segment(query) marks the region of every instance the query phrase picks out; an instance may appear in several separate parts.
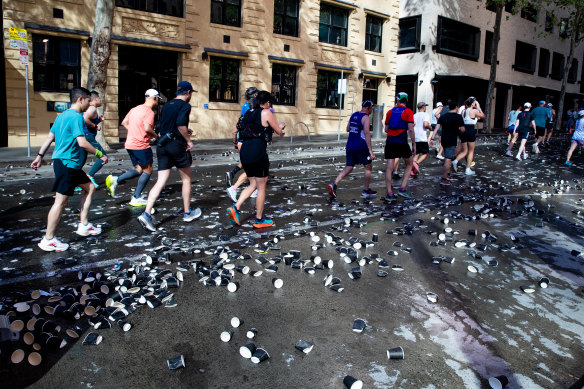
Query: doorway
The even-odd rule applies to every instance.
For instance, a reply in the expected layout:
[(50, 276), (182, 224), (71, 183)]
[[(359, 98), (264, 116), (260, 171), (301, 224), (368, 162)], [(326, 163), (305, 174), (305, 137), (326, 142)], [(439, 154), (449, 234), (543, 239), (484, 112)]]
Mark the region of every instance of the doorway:
[[(163, 98), (160, 103), (155, 116), (155, 121), (157, 121), (164, 102), (175, 97), (177, 82), (178, 52), (131, 46), (119, 46), (118, 56), (119, 60), (118, 73), (119, 78), (118, 101), (119, 123), (123, 120), (131, 108), (144, 103), (144, 94), (147, 89), (153, 88), (157, 90)], [(119, 136), (121, 141), (125, 139), (125, 129), (120, 128)]]
[[(415, 105), (417, 98), (418, 74), (414, 75), (408, 75), (400, 76), (396, 77), (396, 91), (395, 89), (396, 97), (399, 92), (404, 92), (408, 94), (408, 101), (406, 106), (416, 112)], [(398, 102), (393, 102), (396, 104)]]

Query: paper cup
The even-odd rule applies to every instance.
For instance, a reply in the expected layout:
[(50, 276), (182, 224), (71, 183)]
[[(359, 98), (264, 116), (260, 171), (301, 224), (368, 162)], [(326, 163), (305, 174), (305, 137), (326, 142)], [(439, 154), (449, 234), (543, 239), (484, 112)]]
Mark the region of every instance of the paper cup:
[(167, 364), (170, 370), (173, 370), (185, 367), (185, 363), (183, 355), (181, 355), (167, 360)]
[(539, 282), (540, 287), (543, 288), (547, 288), (549, 285), (550, 281), (548, 277), (542, 277)]
[(233, 330), (231, 329), (224, 331), (220, 334), (220, 340), (226, 343), (230, 341), (232, 337), (233, 333)]
[(239, 350), (240, 354), (243, 358), (250, 359), (256, 350), (256, 347), (254, 343), (251, 342), (244, 346), (241, 346)]
[(302, 352), (306, 354), (310, 353), (313, 348), (313, 344), (310, 343), (304, 340), (300, 340), (295, 344), (295, 348)]
[(273, 286), (277, 289), (280, 289), (283, 285), (283, 280), (279, 278), (273, 278), (272, 281)]
[(257, 334), (257, 329), (255, 328), (250, 328), (252, 329), (248, 330), (246, 335), (248, 339), (254, 339)]
[(490, 387), (494, 389), (501, 389), (505, 387), (508, 383), (508, 378), (504, 375), (500, 375), (502, 376), (493, 377), (489, 378), (488, 382), (489, 382)]
[(345, 376), (343, 380), (343, 384), (349, 389), (362, 389), (363, 385), (362, 381), (351, 376), (347, 375), (348, 376)]
[(253, 354), (251, 358), (251, 360), (254, 364), (258, 364), (268, 359), (269, 359), (269, 355), (265, 349), (261, 348), (257, 348)]
[(28, 357), (28, 361), (31, 366), (38, 366), (42, 361), (42, 356), (37, 352), (32, 352)]
[(237, 317), (233, 317), (231, 320), (231, 324), (233, 328), (238, 328), (242, 323), (242, 321)]
[(402, 347), (395, 347), (397, 348), (388, 349), (387, 351), (387, 355), (388, 359), (404, 359), (404, 351)]
[(366, 323), (364, 319), (357, 318), (359, 319), (355, 319), (353, 325), (353, 331), (359, 333), (363, 332), (363, 331), (366, 327)]
[(22, 362), (23, 361), (25, 356), (25, 352), (21, 349), (18, 349), (14, 351), (11, 356), (11, 361), (13, 364), (17, 364)]

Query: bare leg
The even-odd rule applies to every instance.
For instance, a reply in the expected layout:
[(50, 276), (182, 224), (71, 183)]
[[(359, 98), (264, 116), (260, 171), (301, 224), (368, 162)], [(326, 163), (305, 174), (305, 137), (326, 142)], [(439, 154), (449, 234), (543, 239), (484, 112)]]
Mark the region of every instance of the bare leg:
[(429, 154), (418, 154), (416, 157), (416, 161), (418, 164), (418, 165), (420, 164), (427, 159), (428, 155)]
[(152, 209), (161, 192), (165, 187), (170, 175), (170, 169), (158, 171), (158, 178), (156, 183), (149, 192), (148, 197), (148, 202), (145, 211), (147, 214), (151, 214)]
[(468, 142), (467, 145), (468, 151), (466, 157), (466, 167), (469, 168), (471, 167), (474, 157), (474, 152), (476, 144), (476, 142)]
[[(250, 183), (249, 186), (244, 189), (241, 193), (235, 205), (236, 209), (240, 209), (242, 205), (251, 195), (256, 189), (256, 177), (250, 177), (249, 179)], [(259, 201), (260, 200), (256, 199), (256, 208)]]
[(578, 144), (577, 142), (572, 141), (571, 145), (568, 152), (566, 161), (569, 162), (570, 162), (571, 157), (576, 148)]
[(96, 189), (94, 185), (90, 182), (80, 185), (84, 192), (81, 199), (80, 206), (80, 222), (85, 225), (88, 224), (88, 215), (91, 204), (93, 194), (94, 194)]
[(550, 129), (548, 130), (547, 141), (545, 142), (549, 143), (550, 140), (552, 135), (553, 135), (553, 129)]
[(520, 156), (522, 152), (525, 152), (525, 147), (527, 140), (528, 139), (522, 139), (520, 143), (519, 149), (517, 155)]
[(405, 169), (404, 174), (400, 188), (401, 189), (405, 189), (409, 180), (413, 165), (413, 156), (408, 157), (410, 158), (404, 159), (405, 165)]
[(442, 178), (447, 179), (448, 175), (450, 171), (452, 159), (445, 158), (444, 161)]
[(68, 196), (56, 192), (54, 203), (49, 212), (47, 218), (47, 226), (45, 236), (46, 239), (50, 239), (54, 238), (56, 229), (63, 211), (68, 202)]
[(456, 161), (458, 161), (458, 162), (464, 158), (468, 153), (468, 142), (464, 142), (459, 145), (459, 150), (457, 150), (457, 153), (455, 157)]
[(388, 159), (387, 162), (385, 178), (387, 193), (390, 194), (392, 193), (392, 186), (391, 188), (392, 180), (392, 175), (394, 167), (394, 159)]
[(335, 184), (338, 185), (342, 179), (346, 176), (351, 173), (354, 167), (352, 166), (346, 166), (338, 175), (335, 180)]
[(366, 165), (364, 165), (365, 170), (364, 175), (364, 190), (368, 190), (370, 185), (372, 170), (372, 164), (370, 163)]
[(244, 172), (242, 172), (239, 176), (235, 184), (233, 185), (234, 189), (238, 189), (248, 178), (246, 173)]
[(191, 180), (191, 166), (183, 168), (178, 169), (182, 182), (182, 192), (184, 212), (189, 214), (190, 210), (190, 203), (192, 191)]
[(395, 158), (394, 161), (393, 173), (397, 173), (399, 166), (399, 158)]
[(508, 151), (511, 151), (513, 147), (516, 142), (518, 135), (518, 133), (514, 133), (512, 138), (509, 144)]
[(255, 180), (256, 182), (256, 186), (258, 191), (256, 201), (256, 218), (260, 220), (262, 219), (264, 207), (266, 186), (268, 177), (264, 177), (258, 178), (257, 176)]

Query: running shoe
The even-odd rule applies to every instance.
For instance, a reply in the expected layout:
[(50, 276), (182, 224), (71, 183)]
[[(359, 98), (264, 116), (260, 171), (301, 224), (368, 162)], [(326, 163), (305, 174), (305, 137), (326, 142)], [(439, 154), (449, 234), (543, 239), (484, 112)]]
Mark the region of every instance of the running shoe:
[(195, 210), (189, 210), (189, 212), (183, 214), (183, 221), (188, 222), (190, 222), (198, 218), (202, 215), (202, 212), (200, 208), (196, 208)]
[(451, 184), (451, 180), (444, 178), (443, 177), (440, 181), (440, 185), (446, 186), (450, 186)]
[(384, 200), (389, 201), (396, 199), (397, 199), (398, 196), (394, 193), (387, 193), (384, 199)]
[(465, 171), (465, 175), (467, 175), (472, 176), (477, 174), (472, 170), (470, 168), (466, 168)]
[(77, 192), (83, 191), (82, 190), (82, 188), (78, 186), (76, 187), (75, 187), (74, 191)]
[(335, 183), (332, 183), (328, 185), (328, 191), (330, 196), (336, 198), (336, 194), (337, 186)]
[(89, 223), (85, 225), (81, 223), (79, 223), (76, 233), (81, 236), (95, 235), (99, 235), (102, 231), (100, 227), (96, 227), (91, 223)]
[(415, 161), (414, 160), (412, 170), (414, 174), (419, 174), (420, 172), (419, 166), (417, 162)]
[(525, 152), (523, 152), (523, 158), (525, 161), (528, 157), (528, 154)]
[(95, 180), (94, 177), (90, 176), (88, 176), (90, 180), (94, 185), (96, 189), (100, 187), (99, 186)]
[(446, 178), (442, 177), (442, 179), (445, 179), (449, 181), (452, 181), (452, 177), (448, 176)]
[(364, 190), (362, 192), (362, 197), (366, 199), (376, 198), (377, 191), (375, 191), (369, 188), (370, 189)]
[(436, 158), (440, 160), (444, 160), (445, 159), (443, 155), (437, 155)]
[(520, 154), (517, 154), (515, 157), (515, 158), (517, 161), (521, 161), (522, 160), (520, 156)]
[(232, 186), (231, 186), (226, 189), (226, 190), (230, 198), (233, 202), (237, 202), (237, 189)]
[(402, 177), (397, 173), (396, 172), (392, 174), (392, 179), (397, 180), (398, 180)]
[(116, 191), (118, 184), (118, 177), (109, 174), (105, 181), (106, 185), (110, 192), (111, 197), (115, 197), (116, 195)]
[(233, 185), (232, 181), (234, 176), (232, 172), (227, 172), (226, 175), (226, 185), (227, 187), (231, 187)]
[(239, 225), (240, 225), (240, 222), (239, 217), (240, 211), (236, 209), (236, 207), (235, 206), (231, 206), (226, 210), (227, 216), (231, 219), (232, 223)]
[(69, 248), (69, 244), (60, 242), (56, 237), (51, 238), (53, 239), (47, 239), (46, 237), (42, 237), (44, 238), (38, 243), (38, 247), (45, 251), (49, 251), (50, 252), (54, 251), (58, 252), (67, 250)]
[(474, 167), (476, 163), (474, 162), (476, 161), (473, 161), (470, 166), (470, 167)]
[(452, 167), (455, 173), (456, 171), (457, 173), (457, 168), (458, 162), (455, 158), (453, 161), (452, 159)]
[(146, 206), (147, 204), (147, 199), (141, 197), (139, 198), (132, 196), (130, 201), (129, 204), (131, 206), (135, 207)]
[(573, 165), (571, 162), (567, 161), (565, 163), (566, 166), (572, 167)]
[(509, 149), (507, 150), (505, 155), (511, 157), (513, 157), (513, 154), (512, 153)]
[(250, 196), (252, 198), (257, 198), (257, 196), (258, 190), (256, 190), (258, 189), (254, 190)]
[(269, 227), (273, 225), (273, 220), (266, 219), (265, 217), (262, 217), (262, 219), (258, 219), (256, 218), (254, 224), (253, 222), (253, 227), (256, 228), (264, 228)]
[(152, 232), (156, 232), (156, 229), (153, 223), (152, 217), (143, 212), (137, 219), (139, 221), (143, 228), (147, 230)]
[(403, 189), (402, 191), (401, 187), (399, 190), (398, 188), (398, 195), (405, 198), (410, 198), (412, 197), (411, 193), (408, 192), (407, 189)]

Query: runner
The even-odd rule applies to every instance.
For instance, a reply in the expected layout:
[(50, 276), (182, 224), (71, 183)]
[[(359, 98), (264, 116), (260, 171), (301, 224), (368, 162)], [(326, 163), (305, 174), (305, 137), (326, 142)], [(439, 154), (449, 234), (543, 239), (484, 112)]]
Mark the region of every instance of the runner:
[(129, 203), (132, 206), (146, 206), (147, 200), (142, 197), (142, 192), (148, 183), (153, 171), (153, 153), (149, 143), (152, 138), (156, 139), (157, 135), (154, 130), (154, 110), (158, 105), (160, 97), (159, 93), (154, 89), (148, 89), (145, 93), (145, 103), (135, 107), (130, 110), (122, 122), (122, 124), (127, 130), (127, 135), (125, 144), (125, 148), (129, 155), (134, 169), (129, 170), (118, 177), (110, 175), (106, 178), (106, 185), (110, 191), (112, 197), (116, 196), (117, 186), (127, 180), (135, 177), (140, 176), (134, 194)]
[(55, 179), (52, 189), (55, 193), (55, 200), (48, 214), (46, 232), (38, 246), (44, 251), (64, 251), (69, 248), (69, 244), (63, 243), (55, 237), (56, 228), (59, 222), (61, 215), (67, 204), (69, 197), (73, 195), (76, 186), (82, 187), (83, 193), (80, 204), (80, 221), (76, 233), (81, 236), (96, 235), (101, 234), (101, 228), (95, 226), (87, 220), (92, 198), (96, 188), (82, 168), (87, 152), (96, 155), (104, 164), (108, 162), (108, 158), (101, 151), (94, 148), (85, 138), (83, 127), (84, 120), (82, 113), (89, 107), (90, 93), (86, 88), (76, 87), (70, 91), (71, 108), (58, 116), (31, 166), (36, 171), (41, 165), (42, 159), (54, 140), (55, 146), (52, 156)]
[(543, 143), (546, 147), (550, 145), (550, 140), (553, 134), (555, 122), (556, 114), (555, 110), (552, 103), (548, 103), (547, 106), (550, 116), (548, 121), (546, 121), (546, 133), (547, 139), (544, 138), (544, 139)]
[[(516, 123), (517, 116), (521, 111), (521, 106), (519, 106), (517, 110), (511, 110), (508, 116), (508, 137), (507, 142), (510, 143), (512, 139), (515, 137), (516, 140), (515, 121)], [(509, 151), (509, 156), (513, 156), (511, 155)]]
[(362, 107), (361, 111), (353, 113), (347, 124), (346, 130), (349, 134), (346, 146), (346, 166), (338, 175), (334, 183), (328, 184), (328, 190), (331, 197), (336, 197), (337, 186), (344, 177), (351, 173), (356, 164), (360, 164), (364, 165), (365, 170), (364, 187), (362, 193), (362, 197), (367, 199), (374, 198), (377, 192), (369, 188), (370, 184), (372, 169), (372, 162), (376, 157), (372, 150), (370, 128), (370, 116), (373, 111), (373, 103), (369, 100), (362, 102)]
[[(518, 137), (521, 141), (519, 149), (515, 159), (519, 161), (521, 160), (521, 155), (523, 152), (523, 159), (527, 159), (527, 154), (525, 151), (525, 147), (529, 134), (529, 130), (531, 126), (536, 133), (537, 131), (536, 124), (533, 118), (533, 112), (530, 111), (531, 107), (531, 103), (525, 102), (523, 111), (519, 113), (515, 126), (517, 130)], [(508, 150), (511, 150), (512, 146), (511, 144)]]
[(432, 129), (429, 116), (426, 111), (428, 104), (420, 101), (417, 105), (418, 111), (414, 116), (414, 127), (416, 147), (417, 154), (414, 157), (412, 171), (412, 175), (416, 175), (420, 173), (419, 165), (428, 158), (429, 150), (428, 133), (427, 131)]
[(191, 191), (191, 174), (192, 156), (190, 152), (194, 145), (190, 138), (192, 131), (188, 127), (191, 109), (190, 100), (194, 91), (191, 84), (187, 81), (180, 81), (177, 86), (177, 96), (164, 105), (159, 122), (159, 137), (157, 149), (158, 169), (158, 178), (156, 183), (149, 193), (145, 211), (138, 217), (138, 221), (146, 229), (152, 232), (156, 231), (151, 215), (152, 209), (156, 201), (165, 187), (170, 176), (171, 167), (176, 167), (179, 172), (182, 182), (182, 192), (184, 213), (182, 221), (191, 222), (202, 215), (200, 208), (190, 209)]
[(536, 140), (532, 147), (533, 152), (537, 154), (540, 153), (539, 145), (543, 140), (545, 136), (546, 127), (546, 123), (550, 118), (550, 110), (545, 107), (546, 102), (542, 100), (539, 103), (538, 107), (534, 108), (532, 112), (532, 116), (536, 126), (536, 132), (535, 136)]
[[(432, 112), (432, 121), (431, 126), (432, 124), (432, 130), (433, 132), (437, 124), (437, 122), (442, 112), (443, 108), (443, 104), (440, 102), (438, 102), (435, 109)], [(437, 153), (436, 158), (444, 160), (443, 154), (443, 150), (440, 141), (441, 133), (442, 132), (438, 133), (438, 143), (436, 147), (436, 149)], [(432, 146), (433, 148), (434, 142), (429, 140), (428, 142), (431, 148)]]
[(484, 118), (485, 116), (480, 107), (480, 105), (474, 97), (470, 97), (466, 100), (462, 111), (465, 127), (465, 131), (460, 134), (461, 146), (460, 144), (461, 150), (452, 162), (452, 167), (456, 173), (459, 161), (466, 157), (466, 164), (465, 175), (473, 175), (477, 174), (470, 168), (473, 164), (474, 152), (476, 144), (476, 132), (475, 127), (478, 120)]
[(246, 112), (243, 119), (243, 128), (240, 132), (239, 137), (242, 143), (240, 154), (242, 164), (251, 184), (243, 190), (237, 202), (225, 211), (234, 224), (240, 225), (240, 209), (242, 205), (251, 195), (253, 191), (258, 190), (256, 204), (256, 218), (253, 224), (253, 228), (264, 228), (273, 225), (273, 221), (265, 218), (264, 213), (265, 192), (269, 171), (269, 160), (266, 149), (271, 128), (280, 136), (284, 136), (284, 129), (287, 125), (283, 122), (277, 122), (270, 108), (272, 104), (272, 97), (268, 91), (260, 91), (252, 103), (252, 109)]
[[(97, 132), (101, 130), (101, 123), (104, 119), (103, 115), (99, 116), (97, 109), (102, 106), (102, 102), (98, 92), (96, 91), (91, 91), (90, 104), (88, 109), (83, 114), (84, 125), (83, 128), (87, 141), (96, 149), (100, 151), (104, 155), (106, 155), (105, 151), (96, 139)], [(95, 174), (102, 168), (103, 164), (102, 159), (97, 159), (88, 173), (89, 178), (96, 188), (99, 187), (94, 178)], [(83, 166), (86, 161), (83, 161)]]
[[(392, 190), (392, 173), (396, 164), (395, 159), (403, 158), (406, 164), (403, 179), (400, 187), (398, 190), (398, 195), (407, 198), (413, 197), (406, 189), (413, 165), (413, 156), (416, 152), (413, 111), (405, 106), (408, 100), (408, 94), (401, 92), (397, 94), (398, 105), (387, 112), (385, 123), (385, 131), (387, 135), (384, 154), (387, 161), (386, 174), (385, 178), (387, 191), (386, 200), (393, 199), (397, 197)], [(408, 131), (412, 142), (412, 150), (408, 144)]]
[(459, 133), (464, 133), (465, 129), (464, 120), (462, 116), (458, 112), (458, 104), (453, 100), (448, 100), (447, 104), (449, 111), (446, 113), (442, 113), (435, 129), (430, 136), (432, 140), (438, 131), (442, 130), (441, 143), (444, 150), (444, 162), (442, 176), (440, 184), (444, 186), (448, 186), (451, 185), (451, 179), (449, 175), (452, 161), (455, 157)]
[(565, 165), (569, 166), (573, 166), (570, 160), (574, 151), (575, 151), (576, 147), (580, 147), (580, 148), (584, 147), (584, 110), (580, 110), (577, 114), (578, 114), (578, 118), (576, 122), (573, 137), (572, 135), (571, 145), (567, 155), (567, 159)]

